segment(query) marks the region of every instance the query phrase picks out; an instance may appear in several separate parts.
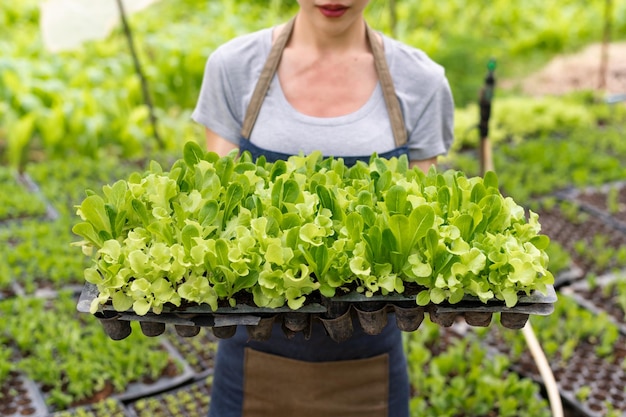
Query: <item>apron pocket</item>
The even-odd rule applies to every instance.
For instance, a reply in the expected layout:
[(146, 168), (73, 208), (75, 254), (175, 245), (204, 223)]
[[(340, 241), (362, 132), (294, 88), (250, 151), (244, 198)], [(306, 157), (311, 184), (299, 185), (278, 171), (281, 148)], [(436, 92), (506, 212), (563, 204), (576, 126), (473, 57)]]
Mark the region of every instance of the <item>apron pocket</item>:
[(291, 359), (261, 352), (246, 347), (244, 355), (244, 384), (243, 417), (388, 417), (389, 397), (389, 355), (385, 354), (366, 359), (324, 362), (308, 362)]

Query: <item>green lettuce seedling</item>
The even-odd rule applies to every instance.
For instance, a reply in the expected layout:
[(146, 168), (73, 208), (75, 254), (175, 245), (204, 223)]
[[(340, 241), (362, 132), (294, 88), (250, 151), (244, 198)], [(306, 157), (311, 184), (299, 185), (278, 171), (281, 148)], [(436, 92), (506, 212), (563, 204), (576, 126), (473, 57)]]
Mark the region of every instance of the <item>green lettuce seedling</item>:
[(166, 304), (181, 306), (183, 302), (206, 304), (214, 311), (224, 302), (235, 307), (242, 292), (249, 293), (258, 307), (299, 309), (316, 291), (328, 298), (354, 290), (366, 295), (404, 293), (407, 282), (420, 287), (415, 300), (420, 305), (458, 302), (468, 295), (484, 301), (499, 300), (513, 308), (520, 294), (545, 290), (554, 280), (547, 268), (549, 239), (541, 234), (538, 217), (499, 193), (497, 176), (491, 172), (482, 177), (467, 178), (462, 172), (409, 169), (407, 157), (384, 159), (373, 155), (369, 161), (346, 167), (342, 159), (324, 158), (318, 152), (272, 163), (234, 152), (221, 158), (213, 152), (204, 153), (196, 143), (187, 143), (182, 156), (167, 173), (156, 162), (146, 171), (104, 187), (101, 194), (92, 192), (76, 209), (82, 220), (72, 230), (85, 239), (79, 243), (94, 262), (85, 272), (85, 279), (98, 287), (100, 293), (91, 306), (92, 311), (110, 300), (116, 310), (133, 309), (137, 314), (160, 313)]

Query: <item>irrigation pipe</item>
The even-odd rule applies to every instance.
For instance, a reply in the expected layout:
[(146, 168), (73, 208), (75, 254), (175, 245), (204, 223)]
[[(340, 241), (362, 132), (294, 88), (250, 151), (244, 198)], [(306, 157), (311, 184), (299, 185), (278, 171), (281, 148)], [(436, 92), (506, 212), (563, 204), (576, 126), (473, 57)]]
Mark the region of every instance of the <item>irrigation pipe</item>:
[(553, 417), (562, 417), (564, 416), (561, 398), (553, 373), (547, 359), (531, 326), (528, 320), (526, 324), (523, 328), (522, 331), (529, 349), (537, 366), (546, 388), (552, 412)]
[[(491, 59), (488, 64), (488, 73), (485, 79), (484, 85), (480, 92), (479, 97), (480, 117), (479, 128), (481, 140), (480, 145), (480, 161), (481, 175), (483, 175), (488, 171), (495, 171), (493, 164), (491, 145), (489, 141), (489, 120), (491, 116), (491, 109), (495, 86), (495, 75), (496, 63), (494, 59)], [(533, 330), (528, 320), (522, 330), (527, 345), (543, 380), (546, 388), (552, 412), (552, 417), (564, 417), (562, 402), (555, 378), (547, 359)]]

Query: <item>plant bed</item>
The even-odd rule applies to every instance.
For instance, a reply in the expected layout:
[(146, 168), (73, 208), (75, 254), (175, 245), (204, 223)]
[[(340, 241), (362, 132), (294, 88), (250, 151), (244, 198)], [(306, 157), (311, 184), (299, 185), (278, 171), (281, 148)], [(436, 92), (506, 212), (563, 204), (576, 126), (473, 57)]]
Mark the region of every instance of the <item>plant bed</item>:
[(581, 209), (578, 205), (570, 203), (561, 203), (543, 207), (537, 210), (542, 222), (542, 232), (564, 247), (571, 256), (573, 264), (583, 272), (577, 275), (579, 278), (592, 274), (603, 274), (615, 268), (626, 266), (626, 235), (600, 218)]
[[(606, 315), (597, 315), (577, 305), (575, 301), (566, 296), (562, 296), (553, 315), (549, 317), (532, 319), (533, 327), (543, 347), (555, 377), (561, 396), (571, 408), (588, 417), (621, 417), (626, 411), (626, 394), (624, 390), (626, 383), (626, 340), (619, 332), (616, 326), (607, 319)], [(504, 329), (494, 328), (484, 332), (486, 346), (512, 359), (512, 369), (524, 376), (542, 383), (541, 377), (523, 339), (519, 334), (509, 332)]]
[[(75, 249), (67, 243), (77, 239), (71, 232), (71, 225), (66, 217), (62, 217), (54, 221), (42, 222), (31, 219), (25, 220), (17, 224), (10, 224), (0, 229), (0, 291), (8, 291), (14, 295), (33, 295), (39, 290), (57, 290), (67, 285), (84, 284), (83, 271), (89, 265), (85, 258), (75, 257)], [(17, 293), (13, 288), (19, 289)]]
[[(477, 299), (490, 310), (526, 314), (519, 298), (549, 293), (554, 278), (547, 268), (549, 238), (541, 234), (537, 216), (500, 194), (495, 173), (469, 179), (457, 171), (438, 172), (433, 168), (426, 175), (418, 169), (409, 169), (406, 157), (387, 160), (375, 157), (347, 168), (341, 159), (324, 158), (318, 153), (268, 164), (263, 158), (253, 162), (248, 154), (223, 156), (203, 151), (191, 141), (184, 148), (184, 158), (175, 162), (168, 173), (154, 162), (147, 171), (103, 187), (101, 195), (92, 191), (77, 209), (82, 220), (72, 230), (85, 240), (78, 243), (92, 257), (93, 267), (85, 269), (85, 280), (98, 288), (88, 308), (92, 314), (112, 306), (105, 316), (113, 320), (116, 311), (123, 320), (165, 321), (173, 313), (172, 320), (188, 319), (179, 325), (220, 327), (244, 323), (233, 320), (250, 319), (250, 315), (232, 316), (251, 308), (261, 314), (298, 312), (330, 314), (325, 301), (410, 302), (438, 315), (440, 307), (462, 311), (475, 308)], [(409, 286), (420, 290), (406, 298)], [(244, 307), (241, 295), (253, 303)], [(472, 306), (464, 305), (469, 296)]]
[(200, 381), (193, 383), (169, 392), (154, 396), (143, 398), (128, 404), (129, 414), (130, 417), (206, 417), (209, 411), (212, 382), (212, 377), (208, 376)]
[(124, 342), (112, 342), (102, 330), (98, 323), (75, 311), (76, 297), (71, 293), (59, 293), (58, 298), (48, 299), (32, 297), (18, 297), (0, 302), (0, 313), (3, 323), (3, 331), (0, 335), (0, 344), (10, 346), (14, 354), (12, 369), (23, 373), (36, 384), (50, 411), (59, 411), (72, 407), (87, 405), (111, 397), (124, 400), (170, 388), (190, 380), (193, 376), (191, 369), (165, 340), (151, 339), (138, 335)]
[(140, 161), (121, 159), (117, 156), (109, 155), (105, 158), (96, 158), (76, 155), (72, 159), (72, 163), (68, 164), (65, 159), (51, 159), (27, 165), (26, 174), (34, 183), (39, 184), (38, 188), (47, 200), (57, 207), (60, 215), (68, 217), (72, 216), (75, 205), (85, 198), (85, 189), (96, 189), (103, 185), (127, 176), (144, 164)]
[(4, 417), (20, 417), (24, 416), (43, 417), (48, 416), (48, 410), (40, 391), (35, 383), (26, 377), (23, 373), (12, 371), (0, 384), (0, 415)]
[(58, 214), (52, 205), (44, 198), (37, 185), (27, 174), (21, 174), (5, 167), (0, 166), (0, 182), (2, 185), (2, 197), (0, 203), (0, 225), (11, 222), (18, 222), (28, 218), (33, 218), (41, 221), (58, 219)]
[(113, 398), (109, 398), (96, 403), (79, 407), (72, 408), (67, 410), (59, 411), (49, 415), (49, 417), (128, 417), (129, 413), (123, 403)]
[(557, 291), (570, 284), (580, 281), (584, 276), (582, 269), (573, 263), (570, 267), (566, 269), (561, 271), (555, 275), (555, 282), (554, 287)]
[[(626, 414), (626, 394), (624, 390), (626, 383), (626, 373), (623, 368), (626, 357), (626, 351), (621, 347), (616, 347), (612, 358), (607, 359), (599, 358), (594, 351), (595, 346), (584, 341), (576, 348), (571, 356), (564, 362), (558, 353), (552, 359), (551, 366), (562, 398), (569, 406), (588, 417), (620, 417)], [(524, 352), (520, 358), (512, 365), (512, 370), (543, 385), (543, 381), (529, 353)], [(494, 341), (494, 346), (498, 352), (505, 354), (511, 353), (503, 344)], [(621, 340), (622, 344), (626, 340)]]
[(572, 297), (578, 303), (582, 306), (598, 314), (603, 312), (613, 319), (616, 325), (620, 327), (621, 332), (626, 336), (626, 271), (620, 271), (618, 272), (598, 277), (589, 277), (588, 279), (563, 288), (562, 293)]
[(580, 203), (581, 207), (591, 213), (601, 218), (614, 227), (626, 233), (626, 182), (616, 182), (597, 187), (571, 190), (562, 194), (565, 198)]
[(16, 282), (12, 281), (7, 283), (0, 286), (0, 301), (18, 296), (25, 294), (23, 288)]

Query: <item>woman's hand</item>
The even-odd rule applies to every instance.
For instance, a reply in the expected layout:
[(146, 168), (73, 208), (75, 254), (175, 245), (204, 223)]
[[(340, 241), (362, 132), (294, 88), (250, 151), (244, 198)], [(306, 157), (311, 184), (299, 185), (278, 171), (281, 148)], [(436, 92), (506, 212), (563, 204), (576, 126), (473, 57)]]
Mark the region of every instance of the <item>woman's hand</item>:
[(211, 130), (206, 127), (206, 138), (207, 150), (214, 152), (221, 156), (228, 154), (232, 150), (238, 148), (238, 146), (226, 140)]

